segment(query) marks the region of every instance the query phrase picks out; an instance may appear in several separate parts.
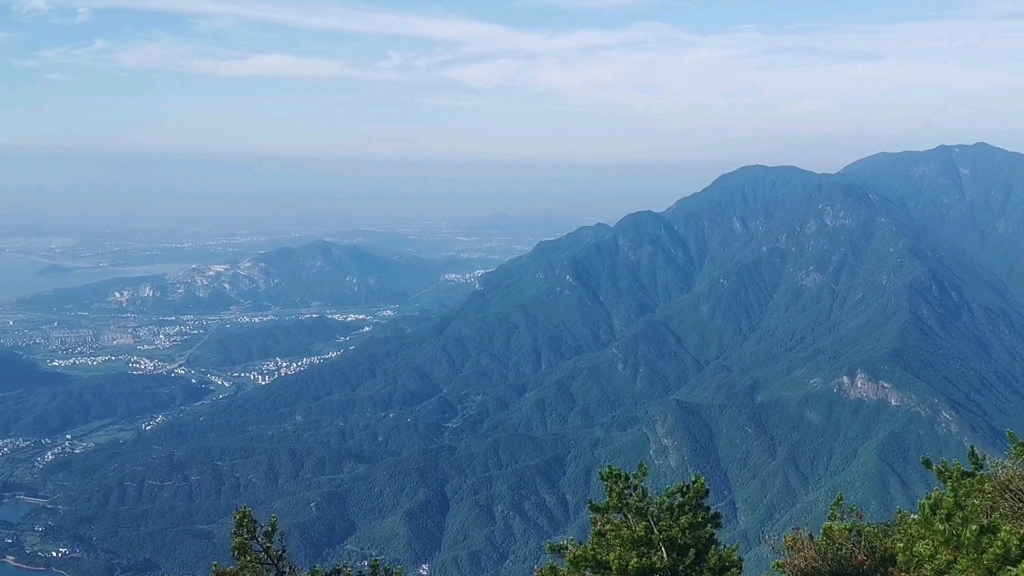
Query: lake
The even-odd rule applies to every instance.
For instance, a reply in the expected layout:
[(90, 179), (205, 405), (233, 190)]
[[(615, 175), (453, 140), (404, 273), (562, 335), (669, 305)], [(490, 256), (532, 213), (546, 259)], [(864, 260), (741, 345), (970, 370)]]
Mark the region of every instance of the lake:
[(37, 570), (15, 566), (6, 562), (0, 561), (0, 576), (64, 576), (63, 573), (52, 570)]
[(34, 505), (19, 499), (11, 499), (0, 503), (0, 520), (16, 524), (32, 509)]
[[(0, 520), (13, 523), (17, 523), (36, 505), (17, 498), (10, 498), (0, 503)], [(0, 560), (0, 576), (62, 576), (61, 573), (51, 570), (37, 570), (16, 566)], [(39, 564), (45, 564), (45, 561), (41, 560)]]
[(0, 252), (0, 302), (6, 301), (33, 293), (74, 286), (118, 277), (143, 275), (174, 272), (181, 269), (183, 265), (165, 264), (127, 268), (88, 268), (62, 274), (40, 276), (36, 273), (50, 264), (27, 256)]

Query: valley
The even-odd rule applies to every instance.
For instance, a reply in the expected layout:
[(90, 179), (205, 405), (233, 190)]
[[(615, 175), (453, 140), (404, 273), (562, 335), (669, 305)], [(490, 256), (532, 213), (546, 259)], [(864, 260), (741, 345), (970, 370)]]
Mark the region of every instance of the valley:
[[(440, 237), (431, 244), (411, 240), (400, 232), (340, 232), (352, 243), (344, 245), (287, 234), (276, 237), (230, 237), (206, 241), (153, 243), (153, 238), (91, 237), (85, 246), (70, 239), (4, 239), (13, 267), (3, 267), (5, 289), (17, 296), (0, 305), (0, 519), (5, 535), (0, 551), (30, 566), (109, 565), (109, 556), (42, 519), (50, 509), (25, 503), (40, 496), (39, 471), (86, 451), (127, 442), (207, 406), (220, 404), (242, 392), (309, 369), (356, 349), (365, 340), (438, 313), (473, 292), (483, 271), (520, 248), (524, 233), (479, 232), (497, 237), (497, 245), (462, 231), (457, 240), (476, 253), (470, 257), (451, 255), (458, 247)], [(405, 253), (359, 248), (369, 235)], [(144, 276), (120, 276), (135, 269), (122, 267), (136, 264), (151, 267)], [(53, 290), (31, 294), (17, 292), (49, 282)], [(434, 246), (426, 257), (409, 254), (408, 248)], [(221, 264), (248, 249), (254, 256)], [(2, 564), (12, 574), (23, 570), (15, 564)], [(50, 258), (75, 265), (44, 264)]]
[(2, 339), (24, 355), (7, 358), (20, 377), (4, 395), (2, 477), (7, 495), (45, 495), (53, 505), (26, 515), (11, 550), (45, 553), (55, 547), (76, 551), (54, 564), (73, 575), (202, 573), (226, 555), (230, 516), (242, 503), (289, 526), (293, 554), (304, 564), (385, 558), (440, 574), (526, 575), (542, 560), (545, 541), (582, 534), (586, 499), (597, 496), (596, 471), (610, 463), (627, 468), (646, 460), (654, 483), (664, 485), (698, 472), (706, 477), (728, 541), (738, 542), (751, 574), (768, 569), (773, 539), (794, 526), (817, 526), (839, 491), (874, 518), (911, 505), (934, 482), (919, 457), (959, 457), (968, 443), (997, 453), (1024, 410), (1024, 307), (1018, 268), (1005, 255), (1024, 253), (1024, 239), (1004, 231), (1024, 229), (1024, 156), (981, 144), (871, 157), (831, 175), (787, 167), (750, 166), (722, 176), (706, 189), (660, 212), (637, 212), (611, 225), (584, 226), (489, 269), (480, 254), (432, 256), (319, 240), (167, 275), (114, 280), (16, 299), (5, 307)]
[(674, 2), (659, 0), (391, 1), (326, 0), (0, 0), (0, 576), (1024, 576), (1024, 0)]

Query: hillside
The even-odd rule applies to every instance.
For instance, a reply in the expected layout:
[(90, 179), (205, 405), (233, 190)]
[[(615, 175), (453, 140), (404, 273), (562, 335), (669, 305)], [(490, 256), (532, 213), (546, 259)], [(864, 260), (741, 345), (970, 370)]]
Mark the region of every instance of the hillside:
[[(583, 502), (594, 493), (595, 470), (609, 462), (632, 468), (639, 458), (650, 462), (656, 482), (667, 483), (699, 470), (705, 474), (726, 520), (726, 540), (739, 539), (752, 574), (765, 567), (764, 538), (819, 519), (817, 515), (839, 490), (877, 516), (914, 503), (933, 480), (916, 463), (922, 453), (959, 456), (966, 441), (996, 447), (1024, 409), (1024, 316), (1010, 257), (984, 253), (994, 240), (987, 230), (1018, 216), (1021, 156), (980, 145), (954, 148), (970, 160), (972, 194), (1000, 184), (1010, 204), (971, 203), (972, 220), (953, 218), (939, 227), (940, 206), (953, 206), (960, 187), (926, 183), (935, 152), (892, 155), (827, 176), (792, 168), (748, 167), (722, 177), (661, 213), (644, 212), (548, 241), (484, 276), (479, 289), (441, 319), (399, 335), (369, 340), (349, 355), (231, 399), (204, 407), (121, 446), (97, 448), (44, 469), (46, 487), (66, 510), (52, 521), (127, 563), (197, 574), (224, 553), (230, 512), (243, 501), (282, 517), (299, 556), (309, 563), (381, 555), (411, 566), (431, 564), (431, 574), (527, 575), (543, 555), (543, 541), (583, 531)], [(913, 190), (927, 190), (931, 199), (917, 203)]]
[[(445, 284), (445, 274), (472, 272), (472, 265), (457, 259), (430, 259), (413, 256), (372, 251), (358, 246), (316, 241), (297, 248), (285, 247), (265, 252), (239, 263), (191, 267), (174, 274), (115, 279), (23, 298), (13, 304), (20, 309), (47, 311), (130, 312), (168, 315), (181, 314), (214, 314), (234, 308), (257, 310), (276, 308), (383, 306), (402, 303), (440, 284)], [(447, 290), (456, 301), (472, 289), (472, 285), (458, 284), (459, 290)]]
[(13, 352), (0, 350), (0, 390), (0, 394), (6, 394), (22, 390), (40, 389), (65, 385), (70, 381), (69, 377), (60, 373), (44, 371), (35, 363)]
[(1006, 282), (1020, 299), (1024, 296), (1024, 265), (1020, 265), (1020, 255), (1024, 253), (1024, 238), (1018, 232), (1024, 228), (1024, 160), (1021, 155), (984, 144), (970, 146), (941, 146), (933, 150), (898, 154), (879, 154), (854, 163), (843, 169), (842, 173), (855, 176), (884, 189), (896, 199), (906, 205), (916, 218), (947, 240), (955, 243), (983, 263)]
[(80, 377), (43, 369), (33, 362), (13, 353), (0, 350), (0, 438), (33, 441), (63, 436), (84, 426), (128, 423), (129, 427), (134, 424), (133, 420), (194, 404), (212, 393), (209, 388), (185, 379), (154, 375), (109, 374)]
[(370, 321), (358, 320), (344, 322), (320, 316), (308, 318), (285, 320), (273, 320), (247, 325), (229, 327), (216, 332), (198, 346), (189, 359), (191, 365), (206, 367), (235, 367), (271, 358), (310, 357), (320, 352), (319, 347), (359, 331), (371, 325)]

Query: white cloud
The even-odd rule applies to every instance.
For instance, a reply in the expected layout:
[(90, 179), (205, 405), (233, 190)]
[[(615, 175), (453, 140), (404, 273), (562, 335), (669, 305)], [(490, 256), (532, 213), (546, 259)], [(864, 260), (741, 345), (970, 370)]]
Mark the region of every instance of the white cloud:
[(450, 64), (438, 70), (442, 75), (478, 88), (511, 87), (548, 90), (589, 101), (612, 100), (670, 108), (698, 103), (714, 106), (739, 105), (755, 100), (767, 106), (786, 98), (826, 105), (830, 100), (892, 95), (914, 90), (958, 92), (1003, 89), (1024, 89), (1024, 36), (1016, 22), (980, 21), (939, 21), (881, 26), (794, 30), (741, 29), (694, 37), (661, 35), (657, 42), (532, 56), (500, 56)]
[[(780, 28), (744, 27), (697, 34), (665, 23), (629, 23), (608, 29), (529, 30), (463, 18), (353, 9), (306, 3), (274, 4), (236, 0), (53, 0), (92, 10), (138, 10), (179, 14), (215, 21), (268, 23), (293, 28), (337, 32), (337, 44), (319, 39), (316, 53), (272, 47), (263, 52), (231, 49), (203, 38), (129, 42), (119, 46), (98, 45), (47, 52), (48, 59), (113, 66), (129, 70), (153, 70), (235, 77), (346, 78), (392, 81), (416, 79), (447, 83), (453, 91), (518, 91), (551, 94), (580, 106), (628, 112), (690, 126), (805, 126), (812, 131), (815, 124), (856, 127), (867, 122), (879, 127), (919, 123), (938, 111), (985, 105), (998, 109), (1018, 109), (1024, 101), (1024, 33), (1018, 21), (995, 17), (1011, 13), (1019, 3), (1008, 3), (973, 14), (961, 13), (940, 19), (882, 25), (809, 26)], [(420, 97), (418, 104), (455, 106), (461, 99)], [(395, 37), (416, 39), (413, 45), (390, 41)], [(375, 37), (361, 44), (360, 37)]]
[(396, 80), (399, 76), (385, 69), (359, 68), (343, 60), (305, 57), (287, 54), (269, 53), (255, 54), (234, 52), (171, 39), (164, 39), (159, 41), (138, 42), (122, 46), (115, 46), (103, 40), (95, 41), (92, 45), (81, 48), (58, 48), (45, 51), (40, 55), (46, 59), (71, 64), (114, 67), (135, 71), (179, 72), (230, 77), (266, 77), (315, 79), (320, 78), (360, 78), (382, 80)]
[(644, 7), (659, 4), (659, 0), (536, 0), (536, 3), (540, 3), (564, 8), (587, 9), (620, 9)]
[(14, 3), (15, 10), (25, 17), (40, 17), (45, 16), (46, 20), (54, 24), (67, 25), (81, 24), (90, 21), (92, 17), (92, 10), (85, 6), (74, 6), (48, 0), (19, 0)]
[(87, 46), (81, 47), (61, 47), (48, 49), (39, 53), (40, 58), (48, 60), (58, 61), (71, 64), (92, 65), (110, 63), (103, 61), (102, 56), (109, 48), (109, 44), (105, 41), (100, 39)]
[(334, 60), (302, 57), (285, 54), (260, 54), (237, 58), (228, 58), (224, 59), (202, 58), (182, 61), (182, 66), (186, 71), (223, 76), (246, 77), (313, 78), (335, 78), (340, 77), (366, 79), (387, 80), (397, 79), (396, 75), (378, 71), (358, 69), (342, 61)]
[(625, 43), (648, 42), (662, 34), (677, 35), (677, 31), (667, 26), (652, 24), (633, 25), (619, 30), (574, 30), (567, 32), (533, 32), (466, 18), (433, 16), (413, 13), (360, 10), (323, 4), (287, 3), (272, 4), (233, 0), (212, 1), (198, 0), (59, 0), (69, 5), (97, 9), (112, 9), (167, 13), (216, 19), (243, 20), (303, 29), (325, 30), (361, 36), (405, 37), (431, 41), (462, 48), (469, 53), (490, 52), (504, 50), (526, 53), (547, 53), (569, 50), (618, 46)]
[(53, 9), (53, 6), (46, 0), (24, 0), (21, 4), (20, 11), (22, 15), (38, 15), (49, 11)]
[(416, 97), (416, 102), (422, 106), (439, 107), (455, 107), (480, 106), (484, 104), (485, 100), (479, 96), (474, 94), (464, 92), (452, 91), (447, 91), (420, 95)]
[(496, 34), (504, 34), (510, 31), (505, 27), (467, 19), (445, 18), (376, 11), (356, 10), (322, 4), (283, 3), (277, 4), (232, 1), (178, 0), (74, 0), (69, 4), (97, 9), (117, 9), (180, 14), (184, 15), (247, 20), (298, 28), (332, 30), (357, 34), (407, 36), (443, 41), (456, 41), (468, 38), (483, 38)]
[(75, 80), (75, 78), (59, 73), (50, 73), (45, 76), (45, 78), (52, 81), (61, 82), (69, 82)]

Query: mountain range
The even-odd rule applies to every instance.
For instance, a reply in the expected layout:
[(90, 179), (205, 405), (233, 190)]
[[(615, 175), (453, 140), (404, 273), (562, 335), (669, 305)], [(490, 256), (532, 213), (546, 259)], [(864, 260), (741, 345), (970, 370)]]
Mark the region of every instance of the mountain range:
[(474, 272), (474, 263), (456, 258), (431, 259), (318, 240), (302, 246), (276, 248), (237, 263), (189, 267), (177, 273), (114, 279), (22, 298), (13, 303), (16, 308), (41, 311), (126, 312), (158, 314), (214, 314), (236, 308), (259, 310), (274, 308), (305, 308), (315, 306), (345, 307), (360, 306), (378, 307), (403, 303), (432, 289), (438, 289), (443, 299), (463, 297), (475, 284), (452, 276)]
[(196, 403), (212, 393), (209, 388), (184, 379), (158, 375), (130, 375), (125, 373), (79, 377), (41, 369), (32, 361), (13, 353), (0, 351), (0, 438), (41, 439), (54, 437), (87, 425), (108, 424), (113, 421), (128, 422)]
[(966, 442), (995, 448), (1024, 412), (1024, 187), (1024, 155), (980, 144), (869, 157), (831, 175), (788, 167), (751, 166), (729, 173), (661, 213), (642, 212), (545, 242), (487, 274), (461, 304), (404, 332), (369, 339), (350, 354), (254, 390), (203, 406), (124, 443), (104, 445), (42, 468), (39, 489), (54, 496), (61, 511), (49, 520), (121, 571), (200, 574), (226, 555), (230, 513), (243, 502), (280, 517), (297, 555), (307, 563), (382, 556), (441, 575), (526, 576), (542, 558), (545, 540), (586, 533), (586, 499), (597, 495), (596, 470), (609, 463), (631, 467), (643, 458), (660, 484), (704, 473), (726, 521), (725, 541), (739, 541), (750, 574), (766, 568), (771, 540), (796, 525), (820, 524), (830, 500), (840, 491), (874, 517), (911, 504), (934, 481), (918, 463), (921, 455), (960, 457)]

